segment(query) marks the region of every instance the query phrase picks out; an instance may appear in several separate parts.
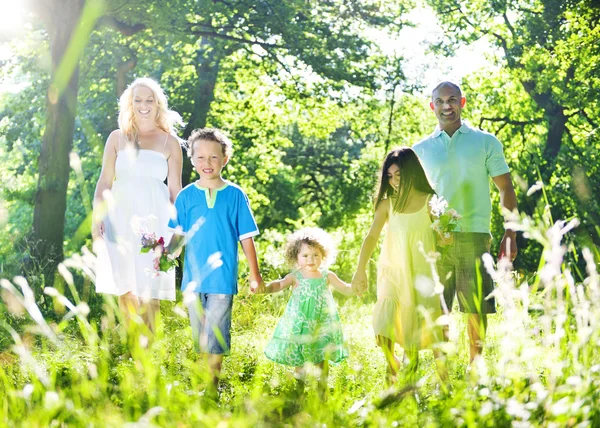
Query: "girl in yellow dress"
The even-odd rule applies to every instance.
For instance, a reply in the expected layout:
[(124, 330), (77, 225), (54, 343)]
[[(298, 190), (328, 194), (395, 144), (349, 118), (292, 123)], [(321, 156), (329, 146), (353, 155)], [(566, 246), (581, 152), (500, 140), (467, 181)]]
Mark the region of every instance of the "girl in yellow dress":
[(379, 260), (377, 286), (377, 301), (374, 309), (373, 326), (378, 346), (382, 348), (388, 364), (389, 381), (395, 381), (401, 362), (393, 351), (396, 342), (405, 350), (405, 359), (414, 373), (418, 366), (418, 350), (429, 348), (434, 344), (442, 341), (442, 329), (433, 325), (441, 313), (441, 303), (439, 295), (435, 294), (431, 266), (425, 255), (436, 250), (436, 241), (429, 210), (429, 199), (435, 193), (428, 181), (419, 159), (410, 147), (402, 147), (389, 152), (383, 164), (376, 198), (374, 220), (361, 248), (358, 266), (352, 282), (353, 287), (364, 291), (368, 286), (366, 271), (367, 263), (378, 242), (381, 231), (387, 222), (387, 226)]

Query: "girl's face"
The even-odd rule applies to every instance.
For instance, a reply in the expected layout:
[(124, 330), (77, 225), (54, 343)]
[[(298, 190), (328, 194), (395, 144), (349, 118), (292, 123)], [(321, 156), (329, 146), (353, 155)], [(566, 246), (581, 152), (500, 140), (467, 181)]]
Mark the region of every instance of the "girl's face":
[(303, 243), (298, 254), (297, 262), (300, 269), (305, 271), (312, 272), (317, 272), (323, 260), (323, 255), (320, 250), (313, 246)]
[(141, 121), (146, 121), (151, 120), (153, 121), (157, 114), (157, 103), (152, 90), (145, 86), (136, 86), (133, 90), (133, 109), (136, 120)]
[(387, 171), (387, 175), (390, 186), (397, 192), (399, 188), (400, 182), (400, 169), (397, 164), (392, 164), (388, 169)]

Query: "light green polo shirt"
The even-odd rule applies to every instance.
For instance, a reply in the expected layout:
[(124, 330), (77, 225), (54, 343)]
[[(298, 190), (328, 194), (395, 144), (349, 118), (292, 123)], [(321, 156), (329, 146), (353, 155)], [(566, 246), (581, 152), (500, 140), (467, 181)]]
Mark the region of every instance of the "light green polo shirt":
[(413, 146), (413, 147), (423, 166), (430, 182), (436, 193), (447, 200), (450, 208), (454, 208), (462, 217), (459, 222), (460, 232), (471, 232), (490, 233), (491, 208), (490, 185), (489, 177), (494, 177), (508, 173), (509, 169), (503, 154), (503, 146), (494, 135), (469, 126), (464, 122), (451, 138), (437, 127), (433, 134)]

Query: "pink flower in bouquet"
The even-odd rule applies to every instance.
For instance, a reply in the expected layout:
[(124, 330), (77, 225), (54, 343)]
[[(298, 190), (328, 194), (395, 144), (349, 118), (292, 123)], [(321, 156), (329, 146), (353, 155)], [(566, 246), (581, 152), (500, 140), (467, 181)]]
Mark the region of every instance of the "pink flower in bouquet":
[(158, 276), (160, 272), (166, 272), (174, 268), (178, 265), (177, 259), (171, 254), (170, 254), (165, 246), (165, 241), (163, 237), (159, 237), (157, 240), (155, 233), (141, 232), (141, 253), (149, 253), (151, 250), (156, 256), (154, 266), (154, 271), (150, 273), (154, 277)]
[(448, 209), (448, 203), (444, 198), (434, 195), (430, 201), (431, 212), (435, 218), (431, 226), (438, 236), (438, 245), (443, 247), (449, 245), (453, 242), (453, 237), (452, 233), (459, 229), (458, 222), (461, 217), (455, 209)]

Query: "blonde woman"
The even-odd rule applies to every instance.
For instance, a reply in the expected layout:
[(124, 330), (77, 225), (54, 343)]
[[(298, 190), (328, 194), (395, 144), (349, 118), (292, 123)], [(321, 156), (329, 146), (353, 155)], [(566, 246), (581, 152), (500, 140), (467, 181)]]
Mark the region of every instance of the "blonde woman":
[(125, 91), (119, 99), (119, 128), (111, 133), (105, 146), (101, 173), (96, 188), (94, 200), (94, 223), (92, 231), (95, 250), (98, 256), (96, 275), (96, 292), (119, 296), (119, 305), (127, 321), (133, 312), (138, 313), (153, 333), (155, 328), (156, 316), (159, 310), (159, 300), (175, 300), (175, 271), (154, 273), (152, 253), (140, 255), (141, 241), (141, 232), (155, 233), (157, 238), (162, 237), (168, 242), (169, 238), (167, 227), (174, 200), (181, 189), (182, 151), (178, 139), (175, 135), (175, 127), (184, 125), (179, 114), (168, 109), (167, 98), (158, 83), (149, 78), (137, 78)]

